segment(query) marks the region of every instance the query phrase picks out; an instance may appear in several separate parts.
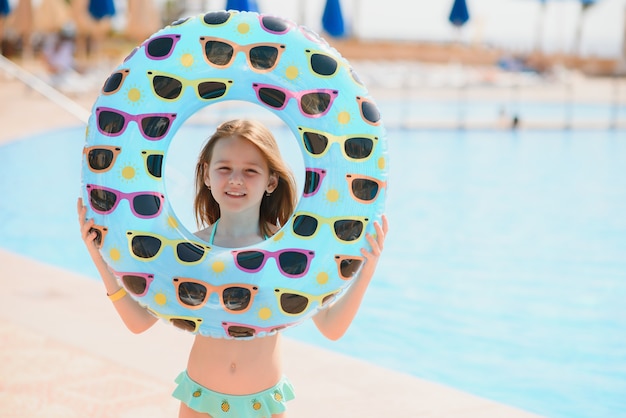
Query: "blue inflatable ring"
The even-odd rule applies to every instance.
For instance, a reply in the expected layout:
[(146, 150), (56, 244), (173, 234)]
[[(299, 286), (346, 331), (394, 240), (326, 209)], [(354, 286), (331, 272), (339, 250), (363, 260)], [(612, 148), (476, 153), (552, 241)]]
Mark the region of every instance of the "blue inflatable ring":
[[(249, 12), (217, 11), (180, 20), (155, 33), (129, 55), (106, 80), (92, 110), (87, 129), (82, 172), (84, 201), (88, 202), (88, 216), (94, 218), (102, 257), (132, 297), (157, 316), (191, 332), (213, 337), (238, 338), (261, 337), (302, 322), (338, 298), (353, 281), (364, 261), (359, 249), (370, 246), (364, 236), (383, 214), (388, 164), (385, 135), (377, 107), (346, 60), (313, 31), (282, 18)], [(164, 163), (171, 139), (182, 123), (204, 106), (226, 100), (243, 100), (268, 109), (284, 121), (301, 148), (306, 174), (302, 196), (291, 219), (272, 238), (251, 247), (232, 249), (212, 247), (182, 226), (170, 204), (164, 184)]]

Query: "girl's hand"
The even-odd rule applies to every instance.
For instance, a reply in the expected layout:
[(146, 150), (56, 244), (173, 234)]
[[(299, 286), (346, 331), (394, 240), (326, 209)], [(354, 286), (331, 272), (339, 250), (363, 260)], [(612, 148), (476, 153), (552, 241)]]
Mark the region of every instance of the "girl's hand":
[(328, 338), (332, 340), (336, 340), (342, 337), (349, 327), (357, 313), (366, 290), (373, 276), (383, 248), (385, 238), (388, 231), (388, 222), (386, 216), (382, 215), (382, 225), (378, 222), (373, 223), (376, 231), (375, 236), (368, 233), (366, 238), (371, 247), (370, 252), (365, 248), (361, 248), (361, 253), (366, 259), (365, 263), (355, 280), (343, 296), (327, 309), (321, 311), (312, 318), (321, 333)]
[[(367, 233), (366, 238), (371, 247), (371, 252), (364, 248), (361, 249), (361, 253), (367, 260), (363, 269), (367, 269), (370, 270), (369, 276), (371, 276), (373, 273), (377, 264), (384, 247), (384, 243), (388, 230), (388, 221), (386, 215), (382, 215), (382, 227), (379, 222), (375, 222), (374, 225), (376, 232), (375, 236)], [(367, 272), (361, 272), (361, 277)]]
[(82, 198), (78, 198), (77, 203), (78, 220), (80, 227), (81, 237), (87, 248), (92, 258), (98, 253), (98, 249), (100, 248), (102, 239), (101, 232), (94, 228), (95, 223), (93, 219), (86, 219), (87, 208), (83, 203)]
[[(101, 277), (108, 296), (120, 290), (121, 284), (108, 267), (104, 259), (99, 251), (103, 238), (101, 230), (98, 230), (93, 219), (86, 219), (87, 209), (84, 205), (82, 198), (78, 198), (77, 203), (78, 222), (80, 226), (81, 236), (94, 263)], [(141, 333), (153, 326), (159, 320), (129, 296), (125, 296), (115, 301), (114, 306), (127, 328), (134, 333)]]

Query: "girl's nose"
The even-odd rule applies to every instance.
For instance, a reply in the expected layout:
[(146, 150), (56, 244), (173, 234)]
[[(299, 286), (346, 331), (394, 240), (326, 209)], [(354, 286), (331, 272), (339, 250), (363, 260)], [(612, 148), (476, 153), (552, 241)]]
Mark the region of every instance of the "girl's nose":
[(234, 184), (241, 184), (243, 183), (242, 178), (242, 174), (237, 171), (233, 171), (230, 176), (229, 181), (229, 183)]

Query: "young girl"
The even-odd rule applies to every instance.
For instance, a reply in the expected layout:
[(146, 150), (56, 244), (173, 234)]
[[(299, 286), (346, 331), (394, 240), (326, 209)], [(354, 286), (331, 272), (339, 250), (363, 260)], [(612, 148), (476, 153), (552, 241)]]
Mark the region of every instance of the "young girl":
[[(271, 132), (259, 123), (243, 120), (234, 120), (221, 124), (201, 152), (196, 169), (196, 196), (194, 205), (198, 224), (209, 226), (195, 234), (212, 245), (229, 248), (247, 246), (260, 242), (276, 233), (292, 214), (296, 203), (296, 188), (293, 175), (281, 158), (279, 148)], [(294, 397), (291, 385), (283, 375), (280, 348), (281, 334), (247, 340), (213, 338), (196, 335), (188, 361), (187, 370), (179, 375), (173, 396), (181, 401), (179, 418), (208, 417), (218, 418), (230, 416), (247, 417), (285, 417), (286, 402)], [(321, 333), (332, 340), (340, 338), (345, 332), (355, 316), (378, 261), (388, 227), (384, 215), (382, 225), (375, 223), (376, 236), (368, 235), (367, 239), (372, 248), (371, 252), (362, 249), (362, 254), (367, 260), (356, 281), (348, 289), (345, 295), (327, 309), (321, 311), (312, 318)], [(86, 220), (86, 208), (79, 198), (78, 208), (82, 237), (102, 278), (108, 295), (114, 295), (122, 288), (116, 278), (108, 269), (95, 244), (96, 233), (89, 231), (94, 224), (93, 219)], [(135, 333), (141, 333), (157, 323), (157, 318), (130, 297), (114, 298), (113, 305), (128, 328)]]

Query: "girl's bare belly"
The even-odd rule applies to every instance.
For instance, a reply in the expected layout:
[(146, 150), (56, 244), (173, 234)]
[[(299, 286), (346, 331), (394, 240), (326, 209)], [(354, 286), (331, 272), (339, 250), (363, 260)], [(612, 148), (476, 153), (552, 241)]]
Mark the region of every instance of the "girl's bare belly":
[(274, 386), (282, 376), (280, 345), (280, 334), (277, 335), (246, 340), (219, 339), (200, 336), (196, 336), (190, 354), (187, 371), (191, 379), (213, 391), (235, 395), (242, 395), (256, 393)]

